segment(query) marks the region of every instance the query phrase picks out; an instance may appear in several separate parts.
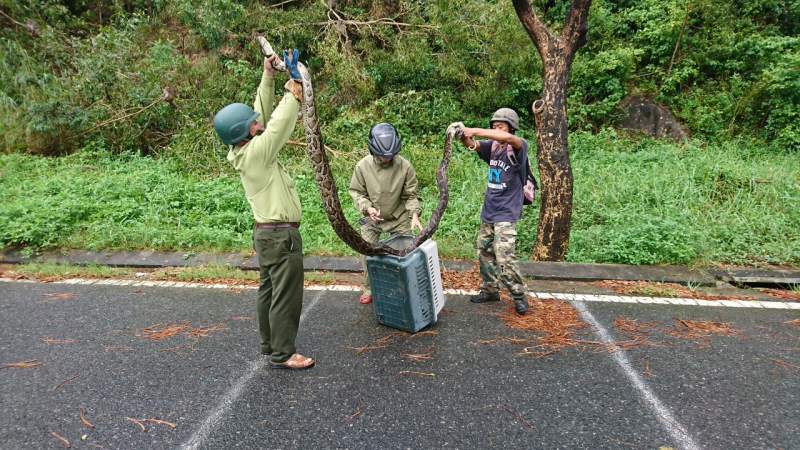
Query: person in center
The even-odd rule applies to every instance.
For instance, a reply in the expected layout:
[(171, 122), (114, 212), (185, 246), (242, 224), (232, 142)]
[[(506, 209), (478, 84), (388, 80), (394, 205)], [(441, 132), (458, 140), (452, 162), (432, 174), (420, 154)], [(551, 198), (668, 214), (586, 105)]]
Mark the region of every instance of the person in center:
[[(526, 140), (514, 134), (519, 128), (519, 119), (515, 111), (509, 108), (501, 108), (495, 112), (489, 122), (491, 129), (460, 127), (459, 139), (463, 145), (477, 152), (479, 157), (489, 165), (488, 180), (481, 215), (481, 223), (477, 242), (479, 267), (482, 280), (479, 293), (471, 297), (471, 302), (480, 303), (491, 301), (498, 301), (500, 284), (508, 289), (513, 299), (517, 313), (523, 314), (528, 310), (527, 287), (519, 269), (518, 261), (515, 255), (516, 223), (522, 216), (524, 193), (521, 172), (527, 168), (528, 144)], [(477, 135), (488, 139), (476, 140)]]
[[(387, 233), (391, 236), (400, 233), (408, 233), (416, 229), (422, 230), (420, 219), (421, 205), (417, 190), (418, 184), (415, 170), (409, 161), (398, 154), (401, 150), (402, 140), (395, 127), (388, 123), (378, 123), (371, 128), (368, 141), (370, 155), (364, 157), (356, 165), (350, 182), (349, 193), (353, 200), (356, 209), (362, 214), (361, 225), (361, 236), (368, 242), (378, 242), (382, 234)], [(363, 304), (372, 303), (371, 288), (366, 265), (366, 257), (361, 254), (361, 262), (364, 273), (363, 291), (359, 301)]]

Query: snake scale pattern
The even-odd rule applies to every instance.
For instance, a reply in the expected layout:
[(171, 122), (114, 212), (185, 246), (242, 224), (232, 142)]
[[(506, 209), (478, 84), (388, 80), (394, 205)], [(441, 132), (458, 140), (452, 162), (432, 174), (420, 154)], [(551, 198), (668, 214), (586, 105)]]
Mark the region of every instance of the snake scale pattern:
[(448, 129), (445, 142), (443, 158), (436, 171), (436, 178), (440, 196), (437, 206), (431, 214), (428, 225), (416, 235), (411, 245), (403, 250), (396, 250), (384, 244), (368, 242), (354, 229), (346, 219), (341, 207), (335, 182), (329, 164), (320, 128), (315, 106), (313, 87), (310, 75), (306, 67), (298, 62), (297, 66), (302, 78), (304, 100), (303, 115), (307, 146), (307, 152), (313, 166), (316, 182), (322, 198), (325, 210), (332, 227), (340, 238), (356, 252), (369, 256), (388, 254), (403, 256), (411, 252), (431, 237), (436, 230), (449, 200), (449, 191), (446, 172), (451, 159), (453, 130)]
[[(325, 149), (315, 105), (315, 99), (311, 77), (305, 65), (298, 61), (296, 65), (301, 77), (304, 98), (302, 110), (307, 146), (307, 153), (311, 161), (316, 181), (328, 219), (340, 239), (358, 253), (370, 256), (389, 254), (399, 256), (405, 256), (427, 240), (435, 233), (449, 201), (449, 191), (447, 179), (447, 169), (451, 161), (452, 149), (452, 140), (457, 130), (453, 126), (447, 128), (442, 160), (436, 171), (436, 177), (439, 194), (438, 204), (432, 212), (427, 226), (416, 235), (411, 245), (405, 249), (397, 250), (384, 244), (368, 242), (357, 232), (347, 220), (340, 203), (338, 192)], [(265, 39), (260, 37), (259, 40), (264, 56), (271, 56), (275, 52)], [(285, 71), (287, 67), (277, 57), (273, 62), (273, 66), (276, 70)]]

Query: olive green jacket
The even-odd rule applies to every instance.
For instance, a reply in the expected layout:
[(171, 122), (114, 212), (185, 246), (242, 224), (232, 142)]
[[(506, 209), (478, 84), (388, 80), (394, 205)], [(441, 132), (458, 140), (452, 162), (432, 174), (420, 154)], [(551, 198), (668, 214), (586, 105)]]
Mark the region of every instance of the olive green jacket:
[(381, 163), (377, 158), (370, 154), (359, 161), (354, 170), (349, 189), (349, 193), (353, 200), (355, 207), (362, 215), (366, 215), (367, 208), (373, 207), (379, 210), (381, 218), (388, 220), (392, 220), (401, 216), (406, 211), (419, 214), (421, 207), (417, 190), (418, 186), (415, 170), (409, 161), (397, 154), (390, 163)]
[(287, 92), (273, 112), (274, 90), (274, 77), (263, 75), (255, 100), (254, 110), (262, 115), (260, 121), (269, 116), (269, 121), (265, 123), (265, 131), (260, 135), (256, 136), (243, 146), (232, 146), (226, 158), (239, 173), (248, 202), (256, 222), (299, 222), (301, 217), (301, 203), (294, 184), (284, 167), (277, 159), (277, 155), (292, 134), (299, 110), (300, 104), (294, 96)]

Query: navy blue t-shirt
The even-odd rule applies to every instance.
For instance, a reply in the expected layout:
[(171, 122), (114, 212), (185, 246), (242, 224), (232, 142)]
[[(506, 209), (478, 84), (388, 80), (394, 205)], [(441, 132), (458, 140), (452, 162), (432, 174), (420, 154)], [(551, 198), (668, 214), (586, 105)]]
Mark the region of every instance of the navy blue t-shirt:
[(521, 137), (522, 145), (515, 155), (516, 162), (509, 158), (507, 148), (499, 144), (495, 145), (495, 140), (488, 140), (478, 141), (480, 148), (478, 152), (481, 159), (488, 163), (489, 167), (488, 182), (481, 214), (481, 220), (488, 223), (507, 222), (515, 222), (521, 219), (524, 196), (520, 170), (527, 165), (528, 142)]

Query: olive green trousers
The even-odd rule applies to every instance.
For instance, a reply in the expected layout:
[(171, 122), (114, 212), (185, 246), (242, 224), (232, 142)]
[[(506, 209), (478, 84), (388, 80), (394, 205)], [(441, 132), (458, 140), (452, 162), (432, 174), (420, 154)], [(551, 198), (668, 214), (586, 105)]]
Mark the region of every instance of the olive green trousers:
[(271, 361), (282, 362), (287, 360), (296, 352), (295, 341), (298, 331), (303, 299), (303, 281), (304, 273), (303, 264), (302, 241), (299, 231), (295, 228), (277, 228), (273, 229), (255, 228), (253, 232), (254, 248), (258, 256), (260, 271), (260, 281), (256, 304), (262, 353), (271, 354)]

